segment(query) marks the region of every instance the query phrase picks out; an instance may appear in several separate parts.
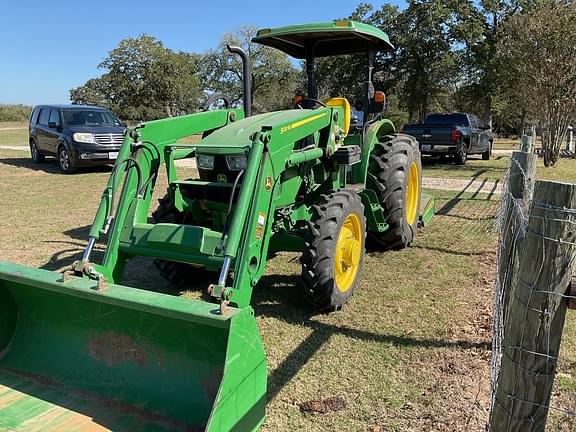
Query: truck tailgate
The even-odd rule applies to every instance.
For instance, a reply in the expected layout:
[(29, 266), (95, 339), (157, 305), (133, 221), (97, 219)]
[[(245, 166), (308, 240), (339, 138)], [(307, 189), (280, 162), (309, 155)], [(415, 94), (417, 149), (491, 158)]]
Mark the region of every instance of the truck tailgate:
[(448, 145), (452, 144), (451, 139), (451, 132), (453, 128), (448, 126), (428, 126), (416, 125), (414, 126), (409, 126), (404, 129), (404, 133), (415, 137), (421, 145)]

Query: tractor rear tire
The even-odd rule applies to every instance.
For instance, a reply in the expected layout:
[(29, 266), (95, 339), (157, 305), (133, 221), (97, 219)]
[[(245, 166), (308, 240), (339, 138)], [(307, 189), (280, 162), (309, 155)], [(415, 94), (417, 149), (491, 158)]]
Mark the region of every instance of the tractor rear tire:
[[(214, 274), (208, 271), (204, 268), (200, 267), (195, 267), (189, 264), (178, 262), (159, 259), (155, 259), (154, 263), (162, 276), (176, 286), (179, 287), (199, 282)], [(180, 212), (173, 204), (169, 196), (167, 194), (159, 200), (159, 206), (152, 214), (153, 223), (167, 223), (184, 224), (186, 219), (186, 213)]]
[(371, 244), (380, 249), (389, 250), (398, 250), (408, 247), (415, 238), (419, 220), (419, 210), (421, 198), (422, 172), (421, 157), (417, 140), (409, 135), (401, 134), (394, 134), (383, 137), (375, 146), (370, 156), (367, 179), (367, 187), (376, 193), (386, 221), (389, 226), (388, 230), (382, 233), (370, 232)]
[(366, 224), (364, 209), (359, 196), (355, 192), (343, 189), (327, 195), (322, 195), (321, 201), (313, 207), (313, 214), (308, 226), (305, 236), (305, 246), (301, 260), (302, 266), (302, 276), (305, 298), (320, 312), (331, 312), (342, 308), (354, 291), (358, 284), (362, 269), (362, 265), (365, 248)]

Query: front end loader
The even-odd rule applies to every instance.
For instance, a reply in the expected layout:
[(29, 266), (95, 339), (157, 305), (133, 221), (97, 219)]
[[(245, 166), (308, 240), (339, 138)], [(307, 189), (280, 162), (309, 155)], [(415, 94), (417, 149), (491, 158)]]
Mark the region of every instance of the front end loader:
[[(370, 84), (374, 51), (393, 49), (386, 35), (378, 29), (348, 20), (259, 31), (255, 41), (307, 60), (308, 93), (294, 109), (251, 116), (249, 60), (240, 48), (230, 47), (244, 59), (244, 109), (225, 109), (148, 122), (128, 130), (95, 217), (82, 259), (61, 274), (0, 262), (0, 430), (27, 431), (113, 430), (118, 431), (257, 431), (265, 416), (267, 374), (265, 356), (251, 305), (252, 290), (264, 273), (268, 254), (280, 251), (302, 251), (302, 291), (315, 309), (324, 313), (343, 308), (359, 282), (367, 232), (377, 247), (399, 249), (412, 243), (419, 223), (427, 223), (433, 211), (433, 202), (422, 199), (420, 154), (414, 138), (395, 133), (391, 122), (381, 118), (382, 100)], [(367, 81), (362, 125), (352, 130), (350, 105), (344, 97), (318, 101), (314, 75), (314, 57), (367, 52)], [(174, 281), (189, 281), (207, 276), (206, 301), (122, 286), (126, 262), (140, 256), (154, 258), (162, 274)], [(168, 191), (150, 218), (154, 188), (162, 169), (168, 178)], [(177, 168), (181, 160), (194, 160), (199, 174), (194, 178), (179, 178)], [(92, 262), (92, 250), (98, 241), (106, 247), (102, 262)], [(199, 141), (188, 145), (179, 141), (193, 134)]]

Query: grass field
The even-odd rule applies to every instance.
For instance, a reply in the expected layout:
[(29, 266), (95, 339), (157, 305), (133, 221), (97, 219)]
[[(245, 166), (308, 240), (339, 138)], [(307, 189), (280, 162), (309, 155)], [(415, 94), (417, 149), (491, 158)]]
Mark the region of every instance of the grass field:
[[(350, 302), (342, 311), (328, 315), (314, 315), (299, 292), (299, 254), (283, 252), (267, 263), (267, 274), (254, 291), (253, 304), (267, 355), (269, 374), (269, 400), (264, 431), (479, 431), (484, 429), (489, 393), (490, 334), (492, 293), (497, 239), (492, 225), (498, 197), (475, 196), (453, 192), (429, 191), (436, 196), (438, 214), (430, 225), (420, 233), (413, 247), (399, 252), (370, 252), (366, 254), (360, 286)], [(71, 176), (59, 175), (55, 161), (32, 167), (27, 153), (0, 149), (0, 259), (58, 271), (80, 257), (98, 200), (110, 172), (109, 168), (94, 169)], [(561, 364), (553, 404), (567, 410), (576, 410), (576, 313), (570, 312), (567, 319)], [(462, 178), (478, 172), (495, 180), (506, 171), (506, 158), (487, 162), (471, 161), (462, 170), (453, 166), (425, 167), (425, 175), (441, 175)], [(165, 290), (168, 286), (148, 260), (139, 259), (127, 267), (126, 285)], [(323, 399), (332, 396), (342, 397), (346, 406), (340, 411), (318, 414), (302, 413), (299, 404), (314, 399)], [(576, 419), (553, 413), (548, 431), (576, 431)], [(166, 187), (161, 178), (156, 193), (161, 197)], [(561, 171), (568, 173), (575, 162)]]
[(28, 134), (27, 123), (17, 122), (0, 122), (0, 145), (9, 145), (28, 146)]

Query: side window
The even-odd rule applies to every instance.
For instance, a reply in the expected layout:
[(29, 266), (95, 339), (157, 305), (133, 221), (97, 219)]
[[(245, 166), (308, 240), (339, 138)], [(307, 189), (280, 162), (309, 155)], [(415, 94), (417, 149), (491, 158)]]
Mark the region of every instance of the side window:
[(35, 125), (38, 121), (39, 114), (40, 110), (39, 108), (35, 108), (32, 112), (30, 118), (30, 123), (31, 125)]
[(469, 115), (470, 126), (473, 128), (478, 128), (478, 126), (477, 117), (474, 115)]
[(50, 112), (49, 122), (52, 122), (59, 126), (60, 123), (60, 118), (59, 111), (55, 109), (52, 109)]
[(50, 110), (46, 108), (45, 108), (41, 110), (38, 123), (41, 125), (47, 126), (48, 124), (50, 112)]

